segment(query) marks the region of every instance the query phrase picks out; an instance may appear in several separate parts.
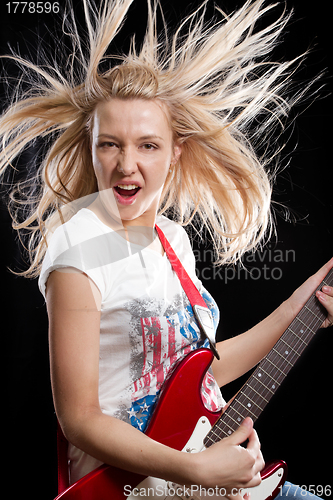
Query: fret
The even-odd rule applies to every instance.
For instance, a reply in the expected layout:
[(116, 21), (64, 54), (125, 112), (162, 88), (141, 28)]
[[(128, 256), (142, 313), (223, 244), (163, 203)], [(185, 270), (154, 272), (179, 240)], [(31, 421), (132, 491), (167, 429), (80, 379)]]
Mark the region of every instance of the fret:
[(233, 407), (242, 418), (244, 419), (246, 414), (253, 414), (254, 417), (254, 415), (245, 405), (241, 403), (240, 398), (244, 396), (244, 394), (240, 394), (240, 395), (239, 399), (238, 397)]
[(246, 408), (253, 408), (254, 412), (255, 411), (255, 407), (254, 409), (253, 406), (254, 405), (262, 412), (264, 408), (254, 399), (247, 396), (247, 401), (249, 402), (244, 401), (244, 405), (242, 405)]
[[(206, 448), (223, 437), (230, 435), (240, 424), (246, 416), (251, 416), (255, 422), (295, 363), (308, 345), (315, 333), (319, 329), (327, 314), (315, 296), (315, 291), (305, 305), (267, 355), (256, 368), (246, 383), (233, 400), (205, 438), (204, 443)], [(323, 285), (333, 286), (333, 268), (318, 287), (317, 290), (321, 289)]]
[(300, 355), (299, 352), (288, 343), (286, 339), (281, 339), (277, 342), (276, 347), (282, 355), (285, 358), (287, 362), (292, 364), (293, 366), (295, 362), (296, 362)]
[(280, 371), (276, 370), (273, 364), (268, 361), (268, 359), (265, 359), (263, 363), (260, 368), (261, 368), (262, 376), (265, 383), (274, 393), (279, 386), (280, 386), (283, 381), (285, 377), (285, 375)]
[[(273, 347), (272, 351), (273, 350), (275, 352), (285, 361), (291, 366), (293, 366), (293, 365), (290, 361), (286, 359), (286, 357)], [(287, 353), (288, 355), (288, 352)]]
[(281, 337), (278, 342), (282, 342), (297, 355), (298, 358), (300, 355), (301, 354), (297, 352), (296, 349), (293, 348), (290, 344), (286, 342), (286, 340)]
[[(215, 432), (216, 428), (216, 426), (212, 427), (212, 428), (209, 433), (210, 437), (210, 439), (212, 439), (212, 443), (211, 444), (215, 443), (213, 442), (218, 442), (220, 439), (220, 435)], [(219, 439), (214, 439), (214, 441), (211, 436), (212, 435), (213, 435), (217, 438)]]
[(227, 424), (225, 418), (223, 422), (223, 427), (219, 428), (218, 429), (218, 433), (214, 433), (217, 438), (216, 437), (214, 438), (214, 442), (217, 442), (227, 436), (232, 434), (232, 433), (236, 428), (237, 427), (232, 427)]
[(315, 331), (311, 329), (308, 325), (301, 320), (301, 318), (297, 318), (299, 322), (300, 321), (308, 330), (310, 330), (314, 335)]
[(227, 417), (231, 419), (235, 425), (234, 427), (237, 428), (242, 419), (239, 416), (237, 421), (230, 415), (230, 411), (227, 416)]
[(255, 380), (256, 380), (266, 389), (273, 395), (274, 393), (274, 391), (273, 391), (267, 386), (259, 379), (255, 377), (255, 374), (253, 374), (253, 378), (255, 378)]
[[(232, 424), (230, 426), (227, 422), (227, 419), (232, 417), (228, 414), (229, 407), (223, 414), (223, 420), (222, 418), (213, 426), (218, 428), (220, 438), (225, 437), (231, 434), (232, 434), (232, 432), (236, 430), (245, 417), (241, 415), (241, 417), (237, 423), (234, 419), (230, 419), (232, 420)], [(212, 439), (211, 435), (211, 431), (206, 437)], [(206, 438), (204, 442), (204, 443), (207, 448)], [(215, 442), (218, 440), (214, 439), (214, 443)]]
[(226, 415), (226, 414), (230, 415), (229, 414), (231, 410), (236, 413), (237, 413), (238, 417), (237, 418), (238, 422), (239, 420), (238, 421), (239, 417), (242, 421), (245, 418), (242, 412), (241, 414), (234, 406), (228, 406), (228, 407), (225, 412), (224, 414)]
[(263, 395), (258, 392), (251, 386), (251, 390), (253, 391), (262, 399), (267, 403), (270, 401), (266, 399)]
[(204, 439), (204, 446), (207, 448), (214, 444), (214, 443), (218, 441), (214, 441), (210, 436), (210, 434), (207, 434), (205, 438)]
[(259, 407), (262, 409), (269, 402), (270, 394), (266, 394), (266, 391), (262, 391), (262, 387), (257, 387), (258, 385), (257, 381), (253, 378), (251, 378), (251, 379), (244, 390), (244, 395), (248, 398), (249, 402), (253, 402)]
[[(240, 424), (244, 418), (239, 412), (235, 411), (236, 410), (232, 407), (230, 407), (228, 414), (229, 417), (234, 421), (236, 426), (235, 428), (237, 428)], [(230, 413), (237, 413), (237, 421), (232, 417), (231, 417)], [(235, 417), (235, 415), (233, 416)]]
[(230, 435), (234, 432), (234, 429), (230, 427), (227, 433), (225, 434)]
[(244, 413), (241, 413), (234, 407), (229, 406), (227, 410), (225, 411), (228, 412), (228, 416), (230, 411), (231, 411), (231, 409), (240, 416), (238, 418), (244, 419), (245, 418), (243, 414)]
[[(252, 403), (243, 404), (239, 401), (237, 402), (249, 413), (255, 417), (257, 417), (258, 416), (254, 413), (255, 412), (249, 409), (252, 408), (252, 404), (256, 404), (255, 403), (251, 402)], [(258, 409), (259, 408), (262, 412), (262, 409), (257, 405), (256, 405)], [(255, 410), (254, 408), (253, 410)]]
[[(253, 408), (251, 403), (249, 403), (250, 405), (249, 407), (246, 401), (241, 402), (239, 397), (237, 399), (234, 407), (232, 408), (236, 410), (236, 411), (243, 419), (250, 414), (251, 415), (256, 418), (255, 408)], [(244, 397), (244, 393), (243, 395), (241, 392), (240, 397)]]
[[(227, 435), (231, 435), (239, 425), (239, 424), (234, 425), (232, 426), (227, 424), (226, 419), (225, 419), (223, 423), (224, 427), (228, 428), (226, 429), (220, 429), (223, 434)], [(231, 418), (229, 417), (231, 416), (227, 415), (225, 416)]]
[(285, 372), (278, 367), (267, 357), (266, 360), (271, 363), (274, 367), (275, 368), (280, 372), (282, 373), (284, 377), (287, 375)]
[[(218, 430), (218, 431), (220, 438), (222, 433), (225, 436), (229, 435), (238, 428), (238, 427), (242, 421), (245, 417), (244, 415), (240, 414), (234, 409), (233, 408), (230, 412), (230, 407), (228, 407), (226, 411), (223, 414), (223, 420), (219, 420), (215, 426)], [(238, 414), (237, 421), (229, 414), (233, 412), (234, 412)], [(229, 423), (228, 424), (228, 420), (229, 419), (233, 422)], [(213, 432), (214, 435), (217, 436), (217, 432)]]
[(321, 321), (321, 318), (317, 315), (306, 305), (303, 307), (307, 310), (315, 317), (320, 321)]
[(275, 388), (275, 383), (279, 385), (280, 385), (277, 380), (272, 377), (260, 364), (259, 366), (260, 370), (259, 368), (258, 376), (262, 375), (260, 373), (260, 372), (264, 372), (274, 383), (272, 387), (271, 385), (271, 387), (274, 391), (276, 387)]
[[(296, 334), (291, 328), (290, 326), (289, 329), (306, 347), (308, 345), (305, 341)], [(303, 333), (303, 330), (301, 330), (301, 333)]]

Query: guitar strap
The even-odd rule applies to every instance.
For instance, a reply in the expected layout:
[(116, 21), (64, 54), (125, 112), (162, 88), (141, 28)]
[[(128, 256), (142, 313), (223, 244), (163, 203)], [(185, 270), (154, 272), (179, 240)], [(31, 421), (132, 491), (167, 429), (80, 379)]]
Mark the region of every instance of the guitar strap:
[(154, 225), (163, 247), (173, 269), (177, 275), (184, 290), (191, 304), (193, 311), (201, 330), (202, 334), (208, 339), (212, 350), (217, 359), (220, 359), (215, 342), (215, 333), (212, 315), (203, 298), (174, 251), (162, 230), (156, 225)]

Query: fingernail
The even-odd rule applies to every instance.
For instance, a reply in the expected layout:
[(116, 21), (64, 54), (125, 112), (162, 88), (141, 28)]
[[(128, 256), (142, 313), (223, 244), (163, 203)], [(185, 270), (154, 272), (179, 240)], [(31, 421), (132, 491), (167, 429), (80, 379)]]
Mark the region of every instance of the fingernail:
[(332, 287), (328, 286), (324, 286), (322, 289), (323, 292), (327, 293), (331, 293), (332, 291)]
[(251, 418), (249, 417), (247, 417), (242, 421), (241, 425), (243, 425), (248, 428), (253, 427), (253, 423)]
[(326, 295), (320, 291), (317, 291), (316, 295), (318, 299), (322, 301), (326, 301)]

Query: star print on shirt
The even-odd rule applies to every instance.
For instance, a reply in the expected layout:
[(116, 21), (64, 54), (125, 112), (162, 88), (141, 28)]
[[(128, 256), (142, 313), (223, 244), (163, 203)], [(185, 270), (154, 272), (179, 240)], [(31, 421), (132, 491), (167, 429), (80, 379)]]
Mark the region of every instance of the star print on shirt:
[(137, 412), (132, 408), (129, 410), (127, 410), (127, 412), (129, 416), (129, 418), (135, 417)]
[(149, 395), (132, 403), (132, 404), (129, 410), (127, 410), (131, 425), (132, 425), (140, 430), (144, 430), (148, 422), (149, 417), (151, 415), (157, 399), (157, 395)]
[(143, 406), (141, 407), (143, 411), (144, 412), (148, 412), (149, 408), (149, 407), (146, 402), (145, 402)]

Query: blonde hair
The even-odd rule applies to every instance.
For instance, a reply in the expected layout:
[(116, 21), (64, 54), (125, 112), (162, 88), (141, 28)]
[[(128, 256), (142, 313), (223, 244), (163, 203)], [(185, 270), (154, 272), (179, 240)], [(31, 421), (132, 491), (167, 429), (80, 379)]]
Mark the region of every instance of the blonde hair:
[[(17, 185), (11, 197), (13, 202), (25, 206), (24, 222), (19, 222), (13, 210), (14, 228), (30, 232), (28, 247), (31, 263), (24, 276), (37, 276), (46, 250), (46, 236), (59, 222), (59, 209), (97, 191), (89, 144), (92, 116), (97, 103), (114, 98), (158, 99), (167, 105), (175, 140), (182, 145), (182, 154), (175, 168), (167, 177), (161, 199), (160, 213), (170, 213), (182, 225), (194, 224), (199, 232), (204, 226), (209, 231), (217, 253), (219, 263), (235, 262), (247, 251), (256, 247), (271, 226), (270, 204), (271, 196), (271, 179), (265, 168), (274, 153), (258, 159), (253, 145), (266, 141), (274, 126), (286, 116), (290, 106), (299, 96), (282, 97), (289, 83), (292, 62), (272, 63), (267, 58), (290, 16), (285, 11), (269, 26), (257, 30), (256, 25), (274, 6), (264, 6), (264, 0), (247, 1), (244, 6), (229, 17), (216, 7), (218, 18), (208, 24), (204, 21), (207, 1), (183, 20), (170, 38), (166, 27), (162, 35), (157, 33), (158, 2), (152, 4), (149, 0), (147, 30), (140, 50), (136, 51), (134, 37), (128, 54), (119, 56), (120, 63), (105, 54), (123, 22), (133, 0), (102, 0), (98, 13), (89, 0), (83, 0), (88, 36), (88, 58), (80, 40), (72, 8), (66, 22), (73, 44), (72, 64), (64, 77), (57, 61), (39, 66), (16, 55), (11, 56), (30, 79), (30, 90), (23, 98), (19, 89), (0, 122), (2, 149), (0, 171), (4, 172), (27, 146), (37, 138), (43, 138), (47, 150), (35, 177)], [(109, 70), (100, 71), (101, 62), (109, 64)], [(20, 199), (16, 194), (21, 191)]]

